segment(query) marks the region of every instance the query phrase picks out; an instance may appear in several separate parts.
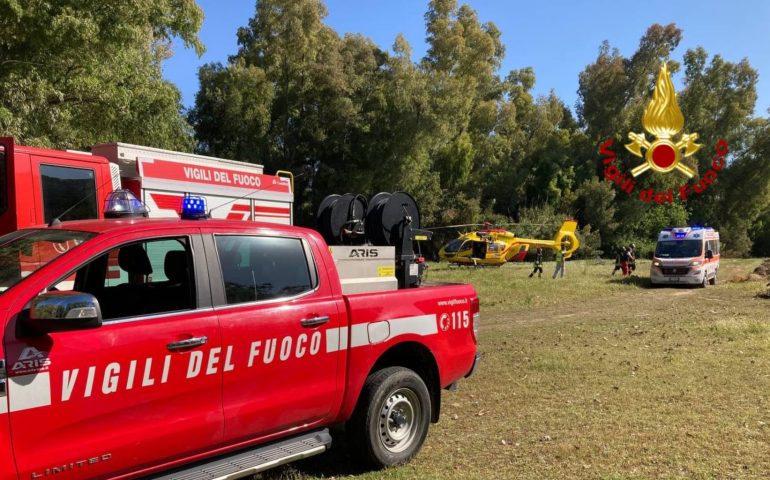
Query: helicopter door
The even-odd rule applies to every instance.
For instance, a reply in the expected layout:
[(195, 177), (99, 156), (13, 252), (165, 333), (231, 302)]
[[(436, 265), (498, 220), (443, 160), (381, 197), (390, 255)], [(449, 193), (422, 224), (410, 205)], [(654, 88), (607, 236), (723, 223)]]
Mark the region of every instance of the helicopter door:
[(487, 250), (487, 242), (483, 241), (474, 241), (472, 249), (472, 258), (485, 259)]

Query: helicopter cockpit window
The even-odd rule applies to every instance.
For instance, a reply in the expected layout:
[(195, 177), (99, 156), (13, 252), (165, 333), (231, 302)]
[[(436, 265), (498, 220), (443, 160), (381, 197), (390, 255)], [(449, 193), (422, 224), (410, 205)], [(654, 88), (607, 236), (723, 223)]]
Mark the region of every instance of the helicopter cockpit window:
[(445, 252), (450, 253), (455, 253), (461, 250), (461, 246), (463, 245), (464, 241), (460, 239), (455, 239), (457, 240), (450, 241), (444, 248)]

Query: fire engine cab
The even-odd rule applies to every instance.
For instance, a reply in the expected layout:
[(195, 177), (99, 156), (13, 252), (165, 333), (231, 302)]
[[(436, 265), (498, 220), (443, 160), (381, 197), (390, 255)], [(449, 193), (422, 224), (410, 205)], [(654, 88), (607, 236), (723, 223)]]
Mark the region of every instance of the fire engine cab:
[(682, 284), (699, 285), (703, 287), (716, 284), (720, 257), (720, 250), (719, 233), (710, 227), (690, 226), (691, 227), (667, 228), (660, 232), (656, 246), (650, 274), (650, 280), (653, 285), (666, 284)]
[(289, 172), (278, 172), (274, 175), (265, 175), (261, 165), (121, 143), (95, 144), (90, 153), (54, 150), (16, 145), (11, 137), (0, 138), (0, 234), (35, 225), (47, 224), (57, 217), (60, 221), (104, 218), (101, 209), (109, 192), (122, 188), (128, 189), (147, 206), (150, 218), (178, 218), (184, 194), (188, 192), (206, 196), (212, 218), (292, 224), (293, 180)]

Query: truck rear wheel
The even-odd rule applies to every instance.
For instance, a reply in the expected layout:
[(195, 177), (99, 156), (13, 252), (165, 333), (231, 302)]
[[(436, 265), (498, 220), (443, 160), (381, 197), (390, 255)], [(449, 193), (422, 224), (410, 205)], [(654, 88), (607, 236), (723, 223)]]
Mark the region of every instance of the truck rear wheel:
[(354, 413), (346, 427), (349, 445), (357, 455), (356, 460), (370, 467), (381, 468), (406, 463), (417, 454), (425, 440), (431, 415), (431, 404), (428, 390), (423, 380), (413, 371), (403, 367), (389, 367), (371, 374), (366, 381)]

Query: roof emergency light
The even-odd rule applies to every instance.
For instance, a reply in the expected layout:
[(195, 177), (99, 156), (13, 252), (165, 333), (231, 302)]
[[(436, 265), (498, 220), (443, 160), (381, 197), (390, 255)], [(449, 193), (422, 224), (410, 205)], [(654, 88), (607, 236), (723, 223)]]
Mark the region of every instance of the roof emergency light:
[(206, 207), (205, 197), (185, 195), (182, 200), (181, 217), (183, 219), (188, 219), (192, 220), (199, 219), (207, 218)]
[(130, 190), (124, 189), (119, 189), (109, 193), (105, 201), (104, 214), (105, 218), (119, 218), (142, 217), (147, 217), (149, 212), (148, 208), (142, 202), (138, 200)]

